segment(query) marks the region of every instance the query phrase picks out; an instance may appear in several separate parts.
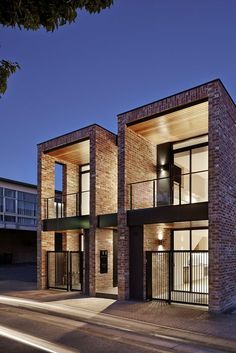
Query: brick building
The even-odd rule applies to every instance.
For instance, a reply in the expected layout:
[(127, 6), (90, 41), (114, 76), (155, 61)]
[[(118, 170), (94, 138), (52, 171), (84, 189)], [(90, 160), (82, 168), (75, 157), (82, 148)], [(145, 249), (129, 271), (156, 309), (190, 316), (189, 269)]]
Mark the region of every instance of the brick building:
[(4, 178), (0, 178), (0, 264), (36, 263), (37, 223), (37, 186), (31, 184)]
[[(40, 288), (50, 287), (81, 290), (88, 295), (118, 295), (119, 299), (151, 300), (156, 299), (174, 302), (208, 305), (210, 311), (218, 312), (227, 309), (236, 302), (236, 182), (236, 110), (235, 105), (219, 79), (177, 94), (118, 115), (118, 137), (97, 125), (93, 125), (42, 143), (38, 147), (39, 222), (38, 237), (38, 281)], [(62, 165), (62, 193), (55, 192), (55, 164)]]

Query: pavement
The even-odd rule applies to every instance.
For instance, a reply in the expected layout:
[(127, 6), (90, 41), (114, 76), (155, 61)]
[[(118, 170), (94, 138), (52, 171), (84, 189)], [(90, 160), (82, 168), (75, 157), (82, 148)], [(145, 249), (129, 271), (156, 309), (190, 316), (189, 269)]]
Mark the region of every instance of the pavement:
[[(180, 333), (190, 335), (192, 334), (212, 337), (230, 341), (236, 343), (236, 310), (230, 313), (218, 314), (212, 314), (208, 312), (207, 307), (172, 304), (170, 305), (163, 302), (155, 301), (144, 302), (124, 301), (119, 301), (111, 299), (88, 297), (83, 296), (78, 292), (68, 292), (56, 290), (36, 290), (31, 288), (31, 281), (28, 288), (24, 287), (19, 290), (15, 287), (10, 285), (7, 290), (2, 290), (0, 285), (0, 303), (6, 303), (5, 298), (12, 299), (12, 303), (18, 298), (20, 302), (16, 305), (21, 305), (25, 300), (25, 305), (28, 305), (35, 310), (40, 310), (49, 312), (52, 311), (54, 315), (58, 315), (68, 317), (76, 317), (77, 313), (80, 319), (94, 318), (98, 318), (104, 322), (110, 318), (118, 320), (123, 319), (130, 321), (139, 323), (144, 326), (153, 325), (157, 328), (159, 333), (162, 329), (176, 334)], [(43, 302), (45, 305), (38, 305)], [(16, 290), (11, 290), (12, 286)]]

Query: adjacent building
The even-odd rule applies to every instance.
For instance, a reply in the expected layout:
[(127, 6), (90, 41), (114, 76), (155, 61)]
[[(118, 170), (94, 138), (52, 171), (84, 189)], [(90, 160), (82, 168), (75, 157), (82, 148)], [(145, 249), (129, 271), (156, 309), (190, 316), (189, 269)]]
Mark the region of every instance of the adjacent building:
[[(89, 295), (116, 296), (120, 299), (149, 300), (157, 299), (172, 302), (207, 305), (210, 311), (219, 312), (227, 309), (236, 302), (236, 132), (236, 106), (219, 79), (118, 115), (118, 136), (95, 124), (45, 142), (38, 146), (38, 190), (39, 194), (38, 259), (38, 282), (40, 288), (50, 287), (63, 289), (80, 290)], [(62, 168), (62, 190), (58, 193), (55, 186), (57, 163)]]
[(30, 184), (4, 178), (0, 178), (0, 264), (32, 263), (36, 263), (37, 224), (37, 186)]

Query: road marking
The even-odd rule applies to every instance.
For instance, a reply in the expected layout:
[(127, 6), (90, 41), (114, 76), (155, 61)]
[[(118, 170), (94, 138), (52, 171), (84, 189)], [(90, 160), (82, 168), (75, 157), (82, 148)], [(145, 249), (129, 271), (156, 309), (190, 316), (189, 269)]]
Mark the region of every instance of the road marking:
[(1, 325), (0, 326), (0, 336), (19, 342), (29, 346), (34, 347), (46, 352), (53, 353), (80, 353), (80, 351), (78, 350), (73, 350), (69, 349), (57, 344), (39, 338), (31, 335), (26, 334), (16, 330), (10, 329)]

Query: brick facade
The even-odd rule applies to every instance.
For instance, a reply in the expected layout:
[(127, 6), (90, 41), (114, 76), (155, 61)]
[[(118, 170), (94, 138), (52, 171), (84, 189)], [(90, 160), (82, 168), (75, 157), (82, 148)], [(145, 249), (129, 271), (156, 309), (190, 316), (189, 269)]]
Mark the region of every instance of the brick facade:
[[(236, 188), (235, 184), (236, 172), (236, 108), (220, 80), (216, 80), (191, 89), (122, 114), (118, 115), (118, 155), (117, 150), (116, 136), (108, 131), (96, 125), (91, 126), (54, 139), (39, 145), (38, 154), (38, 164), (39, 207), (42, 211), (39, 215), (38, 242), (38, 274), (39, 286), (44, 288), (46, 284), (45, 263), (45, 251), (54, 248), (54, 232), (42, 232), (43, 208), (43, 199), (51, 196), (54, 188), (54, 166), (57, 159), (47, 154), (50, 149), (62, 147), (86, 139), (90, 140), (90, 228), (85, 233), (85, 267), (87, 268), (86, 293), (92, 295), (110, 285), (112, 281), (112, 262), (109, 263), (108, 273), (104, 276), (99, 275), (99, 251), (106, 248), (112, 256), (111, 238), (113, 233), (111, 229), (98, 229), (97, 216), (118, 212), (118, 299), (129, 299), (129, 228), (127, 224), (127, 211), (131, 208), (151, 208), (150, 198), (153, 192), (152, 185), (148, 183), (144, 186), (136, 185), (136, 199), (132, 197), (132, 205), (130, 205), (130, 183), (155, 179), (157, 175), (157, 158), (156, 145), (134, 132), (128, 125), (138, 123), (146, 119), (163, 115), (208, 100), (209, 180), (208, 216), (209, 224), (209, 310), (216, 312), (225, 310), (236, 302), (236, 276), (235, 272), (236, 262)], [(144, 250), (157, 250), (159, 242), (157, 236), (162, 233), (163, 238), (162, 245), (164, 249), (170, 249), (170, 237), (171, 225), (144, 224)], [(79, 191), (78, 166), (66, 162), (63, 186), (66, 194)], [(65, 237), (65, 246), (69, 249), (76, 247), (76, 238), (68, 233)], [(74, 203), (67, 205), (68, 217), (73, 211)], [(143, 279), (145, 283), (145, 262)]]
[[(41, 210), (39, 214), (38, 239), (38, 282), (39, 288), (45, 288), (47, 280), (46, 277), (46, 251), (50, 250), (54, 250), (54, 232), (42, 232), (42, 221), (45, 217), (45, 198), (53, 198), (48, 208), (48, 218), (55, 218), (54, 196), (55, 190), (54, 180), (55, 178), (55, 163), (59, 163), (63, 164), (63, 195), (73, 194), (79, 192), (79, 165), (71, 163), (66, 160), (51, 156), (46, 152), (56, 148), (60, 149), (67, 145), (89, 139), (90, 187), (90, 226), (89, 230), (85, 232), (85, 256), (89, 261), (86, 265), (88, 273), (86, 273), (87, 282), (84, 286), (86, 294), (95, 295), (96, 287), (95, 279), (96, 277), (96, 262), (95, 247), (97, 224), (97, 215), (117, 212), (117, 156), (116, 135), (104, 129), (97, 125), (93, 125), (83, 129), (79, 130), (45, 142), (38, 146), (38, 179), (39, 209)], [(77, 251), (79, 248), (79, 235), (80, 230), (74, 233), (64, 231), (63, 236), (63, 250), (68, 251)], [(76, 206), (75, 197), (73, 195), (65, 197), (64, 204), (66, 212), (66, 217), (70, 217), (74, 215)]]
[[(142, 155), (143, 144), (133, 146), (139, 154), (139, 161), (127, 151), (129, 140), (127, 124), (138, 123), (142, 119), (167, 113), (176, 109), (181, 109), (186, 106), (207, 100), (209, 109), (208, 114), (209, 122), (209, 204), (208, 208), (209, 220), (209, 310), (216, 312), (225, 310), (236, 302), (236, 281), (235, 274), (236, 244), (235, 240), (236, 232), (236, 189), (235, 185), (236, 167), (236, 110), (235, 105), (219, 79), (197, 87), (122, 114), (118, 115), (118, 138), (119, 142), (118, 163), (118, 177), (119, 181), (118, 196), (118, 226), (120, 237), (120, 275), (121, 279), (120, 292), (120, 298), (129, 298), (128, 242), (129, 230), (127, 226), (126, 211), (128, 207), (127, 192), (129, 180), (127, 176), (130, 168), (136, 180), (133, 181), (145, 180), (149, 178), (152, 168), (146, 173), (147, 155)], [(145, 193), (149, 193), (148, 187)], [(143, 200), (145, 204), (145, 195)]]

